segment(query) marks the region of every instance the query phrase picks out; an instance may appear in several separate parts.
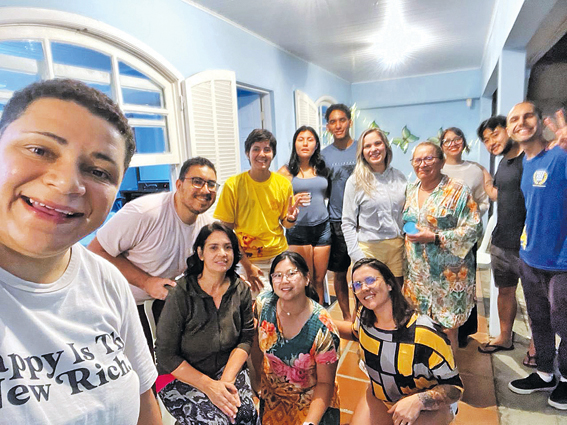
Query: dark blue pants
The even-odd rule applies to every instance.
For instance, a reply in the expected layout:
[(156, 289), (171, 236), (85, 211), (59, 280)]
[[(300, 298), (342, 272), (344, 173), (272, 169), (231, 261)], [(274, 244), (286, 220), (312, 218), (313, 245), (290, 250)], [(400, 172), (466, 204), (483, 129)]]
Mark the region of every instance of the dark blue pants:
[(559, 335), (561, 339), (558, 352), (559, 371), (563, 377), (567, 377), (567, 271), (549, 271), (533, 268), (521, 260), (520, 271), (528, 312), (531, 322), (532, 334), (537, 356), (537, 369), (542, 372), (553, 373), (554, 369), (555, 349), (555, 334)]

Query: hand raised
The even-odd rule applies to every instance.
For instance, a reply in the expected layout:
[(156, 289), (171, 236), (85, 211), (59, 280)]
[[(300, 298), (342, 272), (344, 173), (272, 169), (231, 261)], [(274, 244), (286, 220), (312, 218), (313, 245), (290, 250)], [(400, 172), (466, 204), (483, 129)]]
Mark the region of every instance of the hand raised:
[(298, 198), (294, 199), (293, 195), (289, 199), (288, 205), (287, 214), (286, 218), (288, 222), (293, 222), (296, 220), (299, 213), (299, 209), (298, 208), (300, 201), (303, 198)]
[(547, 148), (550, 149), (555, 146), (559, 146), (565, 150), (567, 150), (567, 126), (564, 109), (560, 109), (554, 114), (554, 118), (548, 117), (544, 118), (544, 124), (555, 134), (555, 138)]

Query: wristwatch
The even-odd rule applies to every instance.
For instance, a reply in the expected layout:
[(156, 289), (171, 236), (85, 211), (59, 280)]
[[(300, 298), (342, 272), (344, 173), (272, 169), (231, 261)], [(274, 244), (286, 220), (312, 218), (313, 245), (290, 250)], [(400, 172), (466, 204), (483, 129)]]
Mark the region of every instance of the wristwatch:
[(440, 239), (439, 234), (435, 233), (435, 237), (434, 242), (435, 245), (439, 246), (441, 243)]

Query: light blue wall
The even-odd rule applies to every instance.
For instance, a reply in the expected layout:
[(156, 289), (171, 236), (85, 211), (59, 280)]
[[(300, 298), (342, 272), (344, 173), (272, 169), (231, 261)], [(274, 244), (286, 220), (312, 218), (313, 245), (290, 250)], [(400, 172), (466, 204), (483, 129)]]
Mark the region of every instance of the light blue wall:
[(392, 144), (393, 154), (392, 166), (398, 169), (413, 180), (415, 176), (409, 161), (411, 157), (413, 147), (430, 137), (436, 137), (438, 132), (439, 128), (458, 127), (462, 129), (471, 148), (469, 155), (465, 155), (467, 159), (479, 161), (481, 151), (486, 149), (477, 141), (476, 130), (479, 123), (480, 104), (479, 99), (473, 99), (470, 109), (466, 104), (466, 100), (458, 100), (420, 104), (382, 107), (365, 109), (361, 110), (359, 116), (356, 121), (357, 133), (361, 133), (373, 120), (384, 130), (390, 133), (388, 136), (390, 140), (397, 137), (401, 137), (401, 130), (406, 125), (413, 134), (419, 137), (419, 141), (410, 144), (406, 154), (398, 147)]
[[(462, 129), (472, 149), (467, 158), (488, 165), (489, 158), (482, 155), (482, 148), (476, 139), (476, 129), (480, 121), (481, 69), (475, 69), (400, 79), (354, 84), (352, 86), (352, 96), (360, 111), (355, 123), (357, 138), (374, 120), (383, 130), (388, 131), (390, 140), (401, 136), (402, 127), (406, 126), (421, 142), (431, 137), (436, 137), (440, 128), (457, 127)], [(409, 162), (412, 150), (418, 141), (410, 145), (406, 154), (394, 144), (394, 157), (392, 165), (413, 178), (413, 170)], [(471, 107), (467, 106), (466, 99), (472, 99)]]
[(400, 105), (421, 104), (432, 102), (481, 97), (481, 74), (480, 69), (474, 69), (397, 79), (362, 83), (356, 83), (352, 85), (352, 97), (358, 107), (364, 109), (369, 108)]
[(289, 148), (295, 128), (294, 90), (298, 89), (306, 93), (314, 100), (324, 95), (330, 95), (342, 102), (351, 103), (350, 83), (314, 65), (304, 61), (229, 23), (180, 0), (98, 0), (94, 1), (80, 0), (0, 0), (0, 6), (48, 8), (74, 13), (101, 21), (125, 32), (136, 38), (159, 53), (167, 60), (185, 77), (209, 69), (226, 69), (236, 71), (236, 81), (272, 91), (273, 95), (274, 132), (281, 146), (276, 157), (276, 165), (282, 165), (289, 156)]

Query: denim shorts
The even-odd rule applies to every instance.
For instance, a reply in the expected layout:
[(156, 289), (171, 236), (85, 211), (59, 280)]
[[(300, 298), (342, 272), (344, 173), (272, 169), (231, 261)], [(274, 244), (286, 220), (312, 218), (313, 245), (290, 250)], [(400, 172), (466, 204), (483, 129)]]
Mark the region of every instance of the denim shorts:
[(308, 226), (296, 225), (286, 231), (286, 238), (289, 245), (297, 245), (302, 246), (306, 245), (317, 246), (327, 246), (331, 245), (331, 229), (329, 220), (327, 220), (322, 223), (312, 226)]

